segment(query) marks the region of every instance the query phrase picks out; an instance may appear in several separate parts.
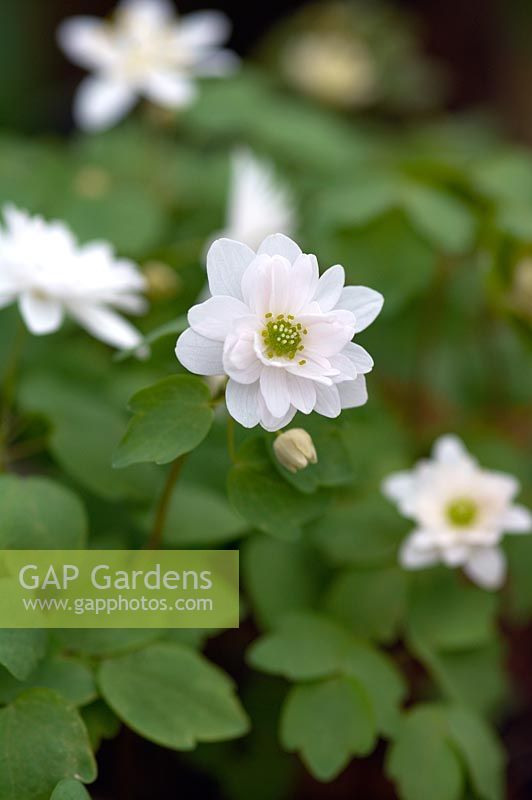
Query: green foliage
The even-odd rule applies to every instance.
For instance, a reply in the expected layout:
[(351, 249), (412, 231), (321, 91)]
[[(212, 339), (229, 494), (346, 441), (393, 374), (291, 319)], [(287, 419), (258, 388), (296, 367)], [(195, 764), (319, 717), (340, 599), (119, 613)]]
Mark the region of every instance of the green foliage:
[(96, 776), (96, 769), (85, 728), (77, 712), (61, 697), (49, 689), (31, 689), (18, 696), (13, 703), (0, 710), (0, 796), (6, 800), (48, 800), (60, 780), (68, 778), (77, 778), (84, 782), (92, 782)]
[(158, 464), (165, 464), (192, 450), (200, 444), (207, 434), (212, 423), (213, 413), (210, 402), (210, 393), (204, 382), (194, 376), (171, 376), (137, 393), (131, 400), (129, 406), (134, 416), (114, 458), (114, 467), (125, 467), (132, 464), (153, 461)]
[(25, 680), (35, 668), (45, 654), (47, 639), (46, 631), (35, 629), (1, 629), (0, 634), (0, 662), (17, 680)]
[(99, 669), (98, 680), (103, 697), (120, 718), (130, 727), (147, 738), (161, 745), (181, 750), (191, 750), (199, 741), (216, 741), (242, 736), (248, 729), (247, 717), (234, 696), (232, 683), (226, 675), (188, 647), (176, 644), (160, 643), (132, 653), (104, 661)]
[(82, 661), (71, 657), (59, 656), (47, 658), (40, 662), (36, 669), (31, 672), (25, 680), (17, 680), (6, 670), (0, 671), (0, 704), (9, 703), (25, 690), (34, 687), (51, 689), (62, 695), (64, 699), (77, 706), (83, 706), (95, 699), (97, 693), (93, 675), (91, 669)]
[(90, 800), (90, 796), (84, 786), (78, 780), (68, 779), (60, 782), (56, 787), (51, 795), (50, 800)]

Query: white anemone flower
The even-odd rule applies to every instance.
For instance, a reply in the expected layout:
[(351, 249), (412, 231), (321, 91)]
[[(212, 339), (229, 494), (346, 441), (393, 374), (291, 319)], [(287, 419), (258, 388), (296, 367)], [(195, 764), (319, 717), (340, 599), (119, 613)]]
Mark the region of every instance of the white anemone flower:
[(305, 414), (315, 411), (329, 418), (337, 417), (343, 409), (362, 405), (368, 400), (364, 375), (373, 369), (373, 360), (361, 346), (352, 342), (353, 335), (365, 328), (378, 316), (383, 304), (383, 296), (367, 287), (344, 286), (345, 274), (341, 265), (332, 266), (320, 278), (316, 256), (304, 254), (296, 243), (282, 234), (274, 234), (265, 239), (256, 252), (245, 244), (228, 239), (218, 239), (210, 248), (206, 259), (211, 298), (189, 309), (188, 319), (190, 327), (179, 338), (176, 349), (177, 358), (188, 370), (201, 375), (227, 375), (226, 402), (229, 413), (247, 429), (259, 425), (274, 432), (287, 425), (298, 410)]
[(495, 589), (502, 585), (506, 572), (506, 563), (504, 554), (498, 545), (505, 533), (526, 533), (532, 529), (532, 514), (525, 507), (512, 503), (520, 488), (517, 480), (511, 475), (482, 469), (456, 436), (446, 434), (435, 442), (431, 459), (419, 462), (413, 470), (392, 474), (383, 483), (383, 494), (396, 503), (402, 515), (415, 521), (418, 526), (405, 540), (400, 551), (400, 562), (406, 569), (418, 569), (441, 562), (450, 567), (461, 567), (472, 580), (484, 588)]
[(260, 160), (248, 149), (239, 149), (233, 154), (226, 226), (221, 235), (246, 244), (253, 249), (257, 249), (266, 236), (278, 232), (290, 236), (294, 234), (297, 222), (294, 201), (288, 188), (277, 177), (272, 166), (268, 162)]
[(141, 96), (156, 104), (172, 109), (188, 106), (197, 94), (194, 78), (201, 76), (223, 76), (234, 70), (237, 60), (236, 54), (219, 47), (228, 38), (231, 26), (227, 17), (222, 12), (206, 11), (192, 13), (180, 19), (176, 16), (173, 4), (168, 0), (123, 0), (118, 6), (113, 18), (108, 21), (86, 16), (74, 17), (64, 21), (58, 29), (59, 44), (70, 60), (94, 73), (82, 82), (77, 92), (74, 105), (74, 117), (79, 127), (89, 131), (109, 128), (127, 114)]
[(0, 228), (0, 308), (17, 301), (23, 319), (30, 332), (37, 335), (49, 334), (59, 329), (66, 313), (95, 337), (115, 347), (128, 349), (137, 347), (142, 339), (141, 334), (112, 307), (131, 313), (142, 313), (147, 305), (141, 294), (145, 289), (145, 280), (136, 265), (126, 259), (117, 259), (110, 244), (98, 241), (79, 245), (73, 234), (62, 221), (47, 222), (41, 216), (33, 216), (12, 206), (4, 208), (4, 226)]

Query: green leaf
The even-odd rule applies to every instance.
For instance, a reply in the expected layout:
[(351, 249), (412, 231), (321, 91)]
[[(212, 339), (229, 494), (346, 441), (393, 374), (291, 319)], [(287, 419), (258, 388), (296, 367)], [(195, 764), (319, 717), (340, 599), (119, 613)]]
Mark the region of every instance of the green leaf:
[(151, 645), (142, 650), (103, 662), (99, 670), (98, 681), (105, 700), (127, 725), (146, 738), (163, 746), (181, 750), (191, 750), (199, 741), (208, 742), (226, 740), (241, 736), (248, 731), (248, 722), (246, 716), (234, 695), (232, 682), (225, 674), (192, 649), (179, 644), (161, 643)]
[(430, 706), (417, 706), (405, 715), (389, 752), (387, 760), (387, 772), (392, 779), (398, 783), (400, 800), (461, 800), (464, 789), (464, 777), (459, 757), (449, 740), (448, 729), (443, 712), (439, 708)]
[(86, 541), (88, 522), (84, 507), (76, 495), (70, 490), (47, 478), (38, 477), (22, 478), (12, 475), (2, 475), (0, 479), (0, 516), (2, 523), (0, 530), (0, 548), (7, 549), (78, 549), (83, 547)]
[(244, 583), (257, 619), (262, 627), (272, 627), (289, 612), (305, 609), (316, 605), (324, 587), (327, 572), (317, 551), (303, 539), (296, 542), (284, 542), (259, 534), (252, 537), (244, 543), (241, 556)]
[(340, 573), (335, 579), (327, 593), (325, 604), (328, 611), (335, 616), (356, 634), (386, 643), (394, 640), (403, 617), (406, 603), (406, 579), (404, 571), (396, 567), (379, 569), (354, 569)]
[(436, 246), (449, 253), (461, 253), (473, 247), (476, 230), (476, 221), (469, 207), (463, 202), (451, 194), (438, 189), (413, 183), (408, 183), (401, 186), (402, 201), (411, 221), (418, 231)]
[(498, 602), (496, 595), (461, 582), (457, 574), (447, 569), (443, 568), (413, 575), (412, 588), (408, 616), (408, 627), (416, 639), (426, 642), (430, 647), (440, 650), (457, 650), (479, 646), (485, 644), (491, 640), (495, 632), (495, 618)]
[(155, 629), (105, 629), (57, 629), (54, 633), (55, 638), (60, 642), (63, 648), (71, 652), (86, 656), (104, 657), (123, 653), (140, 648), (161, 637), (163, 631)]
[(206, 436), (211, 426), (214, 412), (211, 406), (210, 392), (204, 381), (197, 377), (180, 375), (168, 377), (134, 395), (130, 402), (129, 406), (134, 415), (115, 455), (113, 465), (118, 468), (141, 462), (154, 462), (158, 464), (165, 464), (196, 448)]
[(96, 696), (96, 688), (92, 673), (88, 666), (81, 661), (69, 657), (55, 656), (41, 661), (35, 670), (23, 681), (18, 681), (5, 670), (0, 672), (0, 703), (8, 703), (15, 699), (20, 693), (32, 687), (52, 689), (76, 706), (83, 705), (92, 701)]
[(0, 662), (17, 680), (25, 680), (37, 666), (40, 660), (44, 657), (47, 643), (47, 631), (36, 629), (0, 629)]
[(0, 797), (4, 800), (49, 800), (51, 794), (62, 779), (76, 778), (84, 782), (92, 782), (96, 776), (96, 768), (85, 728), (77, 712), (63, 699), (53, 691), (46, 689), (32, 689), (23, 693), (11, 704), (0, 711)]
[(231, 508), (225, 496), (207, 487), (187, 481), (181, 481), (174, 492), (169, 507), (163, 537), (164, 544), (175, 548), (198, 547), (218, 547), (241, 537), (249, 530), (249, 524)]
[(349, 678), (340, 677), (295, 687), (290, 691), (283, 709), (281, 721), (281, 741), (289, 751), (298, 751), (309, 770), (319, 780), (330, 781), (345, 768), (352, 756), (367, 755), (375, 746), (376, 734), (372, 705), (364, 691), (357, 682)]
[(109, 707), (101, 700), (97, 700), (81, 709), (80, 713), (87, 730), (93, 751), (96, 753), (103, 739), (113, 739), (118, 733), (122, 724), (119, 719)]
[(319, 492), (309, 495), (300, 493), (283, 479), (270, 462), (263, 439), (257, 438), (247, 441), (239, 452), (236, 465), (231, 469), (228, 479), (229, 498), (237, 511), (254, 527), (281, 539), (292, 540), (299, 538), (302, 526), (325, 511), (325, 496)]
[(50, 800), (90, 800), (90, 796), (86, 789), (79, 781), (72, 779), (67, 779), (60, 782), (56, 787), (51, 795)]
[(457, 706), (447, 710), (446, 714), (450, 730), (450, 734), (463, 757), (475, 792), (481, 800), (503, 800), (505, 795), (504, 780), (505, 755), (501, 744), (487, 723), (469, 710)]

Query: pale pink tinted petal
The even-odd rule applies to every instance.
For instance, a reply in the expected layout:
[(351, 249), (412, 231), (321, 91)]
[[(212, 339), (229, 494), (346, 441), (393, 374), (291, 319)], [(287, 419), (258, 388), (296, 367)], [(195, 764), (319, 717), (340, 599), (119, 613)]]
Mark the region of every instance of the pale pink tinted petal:
[(255, 257), (255, 253), (247, 245), (230, 239), (223, 238), (215, 241), (211, 246), (207, 255), (207, 271), (210, 291), (212, 295), (227, 295), (242, 300), (242, 278), (247, 268)]
[(249, 314), (247, 306), (241, 301), (233, 297), (218, 295), (209, 299), (202, 303), (192, 307), (188, 314), (188, 320), (192, 329), (203, 336), (223, 342), (233, 327), (236, 320)]
[(251, 428), (257, 425), (260, 419), (260, 412), (259, 395), (260, 393), (258, 381), (252, 384), (244, 385), (230, 379), (226, 388), (226, 403), (229, 414), (238, 422), (246, 428)]
[(196, 96), (197, 92), (195, 85), (189, 80), (180, 75), (174, 74), (170, 72), (158, 72), (150, 74), (144, 85), (144, 92), (149, 99), (156, 104), (171, 108), (177, 108), (184, 107), (192, 103)]
[(63, 319), (63, 309), (61, 303), (57, 300), (39, 296), (30, 292), (26, 292), (20, 297), (19, 304), (20, 311), (26, 325), (32, 334), (39, 335), (49, 334), (59, 329)]
[(73, 111), (76, 123), (81, 129), (89, 131), (102, 130), (113, 126), (132, 108), (136, 101), (136, 94), (125, 84), (102, 78), (88, 77), (82, 81), (76, 93)]
[(280, 255), (286, 258), (290, 263), (294, 263), (296, 259), (300, 256), (302, 252), (299, 246), (292, 240), (284, 234), (278, 233), (268, 236), (261, 244), (258, 250), (258, 254), (276, 255)]
[(231, 334), (226, 340), (224, 346), (224, 355), (223, 359), (224, 367), (224, 371), (231, 377), (241, 383), (253, 383), (259, 379), (262, 367), (262, 363), (256, 356), (253, 339), (253, 334), (249, 335), (245, 335)]
[(334, 378), (334, 383), (339, 383), (346, 380), (354, 380), (357, 376), (357, 371), (356, 367), (350, 359), (342, 353), (330, 357), (330, 362), (333, 367), (339, 371), (339, 375)]
[(314, 408), (316, 401), (316, 390), (314, 381), (288, 373), (286, 377), (287, 379), (291, 405), (304, 414), (309, 414)]
[(501, 520), (504, 530), (509, 533), (529, 533), (532, 529), (532, 514), (529, 509), (521, 505), (513, 505), (506, 510)]
[(333, 309), (338, 302), (345, 284), (345, 273), (344, 268), (340, 265), (335, 265), (326, 270), (319, 280), (316, 292), (313, 299), (318, 303), (322, 312), (327, 312)]
[(179, 337), (176, 347), (176, 355), (181, 364), (187, 369), (195, 374), (204, 375), (220, 375), (224, 373), (223, 362), (223, 343), (206, 338), (189, 328)]
[(347, 381), (337, 384), (339, 394), (342, 408), (353, 408), (361, 406), (367, 402), (368, 398), (366, 383), (364, 376), (360, 375), (353, 381)]
[(359, 345), (353, 342), (349, 342), (342, 351), (342, 355), (347, 356), (355, 366), (358, 373), (365, 374), (371, 371), (374, 365), (373, 359), (365, 349)]
[(479, 548), (474, 550), (464, 567), (465, 573), (477, 584), (483, 588), (493, 590), (500, 588), (504, 582), (506, 574), (506, 560), (502, 551), (498, 548)]
[(267, 408), (274, 417), (281, 418), (287, 413), (290, 407), (290, 394), (288, 388), (287, 377), (284, 369), (273, 367), (263, 367), (261, 372), (260, 381), (260, 385), (261, 393)]
[(305, 337), (304, 342), (305, 347), (315, 351), (326, 357), (339, 353), (352, 338), (355, 331), (355, 319), (349, 311), (336, 310), (322, 316), (303, 315), (298, 318), (302, 325), (306, 326), (308, 333)]
[(292, 285), (291, 311), (295, 314), (300, 310), (305, 308), (312, 300), (315, 294), (317, 288), (319, 277), (319, 270), (317, 261), (315, 256), (303, 254), (295, 260), (290, 274), (290, 278)]
[(257, 258), (248, 268), (245, 272), (242, 279), (242, 292), (244, 301), (257, 316), (262, 317), (268, 312), (275, 316), (279, 314), (288, 313), (292, 290), (290, 275), (291, 266), (285, 258), (277, 256), (273, 257), (262, 255)]
[(344, 288), (337, 304), (337, 308), (350, 310), (355, 316), (356, 320), (356, 325), (355, 332), (359, 332), (363, 330), (371, 324), (381, 311), (384, 301), (383, 296), (378, 292), (367, 287), (359, 286), (349, 286)]
[(341, 405), (340, 396), (336, 385), (330, 386), (329, 387), (316, 383), (316, 402), (314, 410), (318, 413), (329, 418), (335, 418), (339, 416), (341, 412)]

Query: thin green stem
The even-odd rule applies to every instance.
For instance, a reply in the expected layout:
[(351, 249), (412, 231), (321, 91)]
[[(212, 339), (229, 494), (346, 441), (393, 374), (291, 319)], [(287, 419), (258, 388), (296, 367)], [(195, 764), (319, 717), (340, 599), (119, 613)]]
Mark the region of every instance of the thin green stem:
[(161, 546), (168, 513), (169, 508), (173, 492), (181, 473), (182, 468), (187, 455), (182, 455), (174, 461), (168, 473), (166, 481), (157, 506), (153, 525), (151, 533), (146, 545), (146, 549), (159, 549)]

